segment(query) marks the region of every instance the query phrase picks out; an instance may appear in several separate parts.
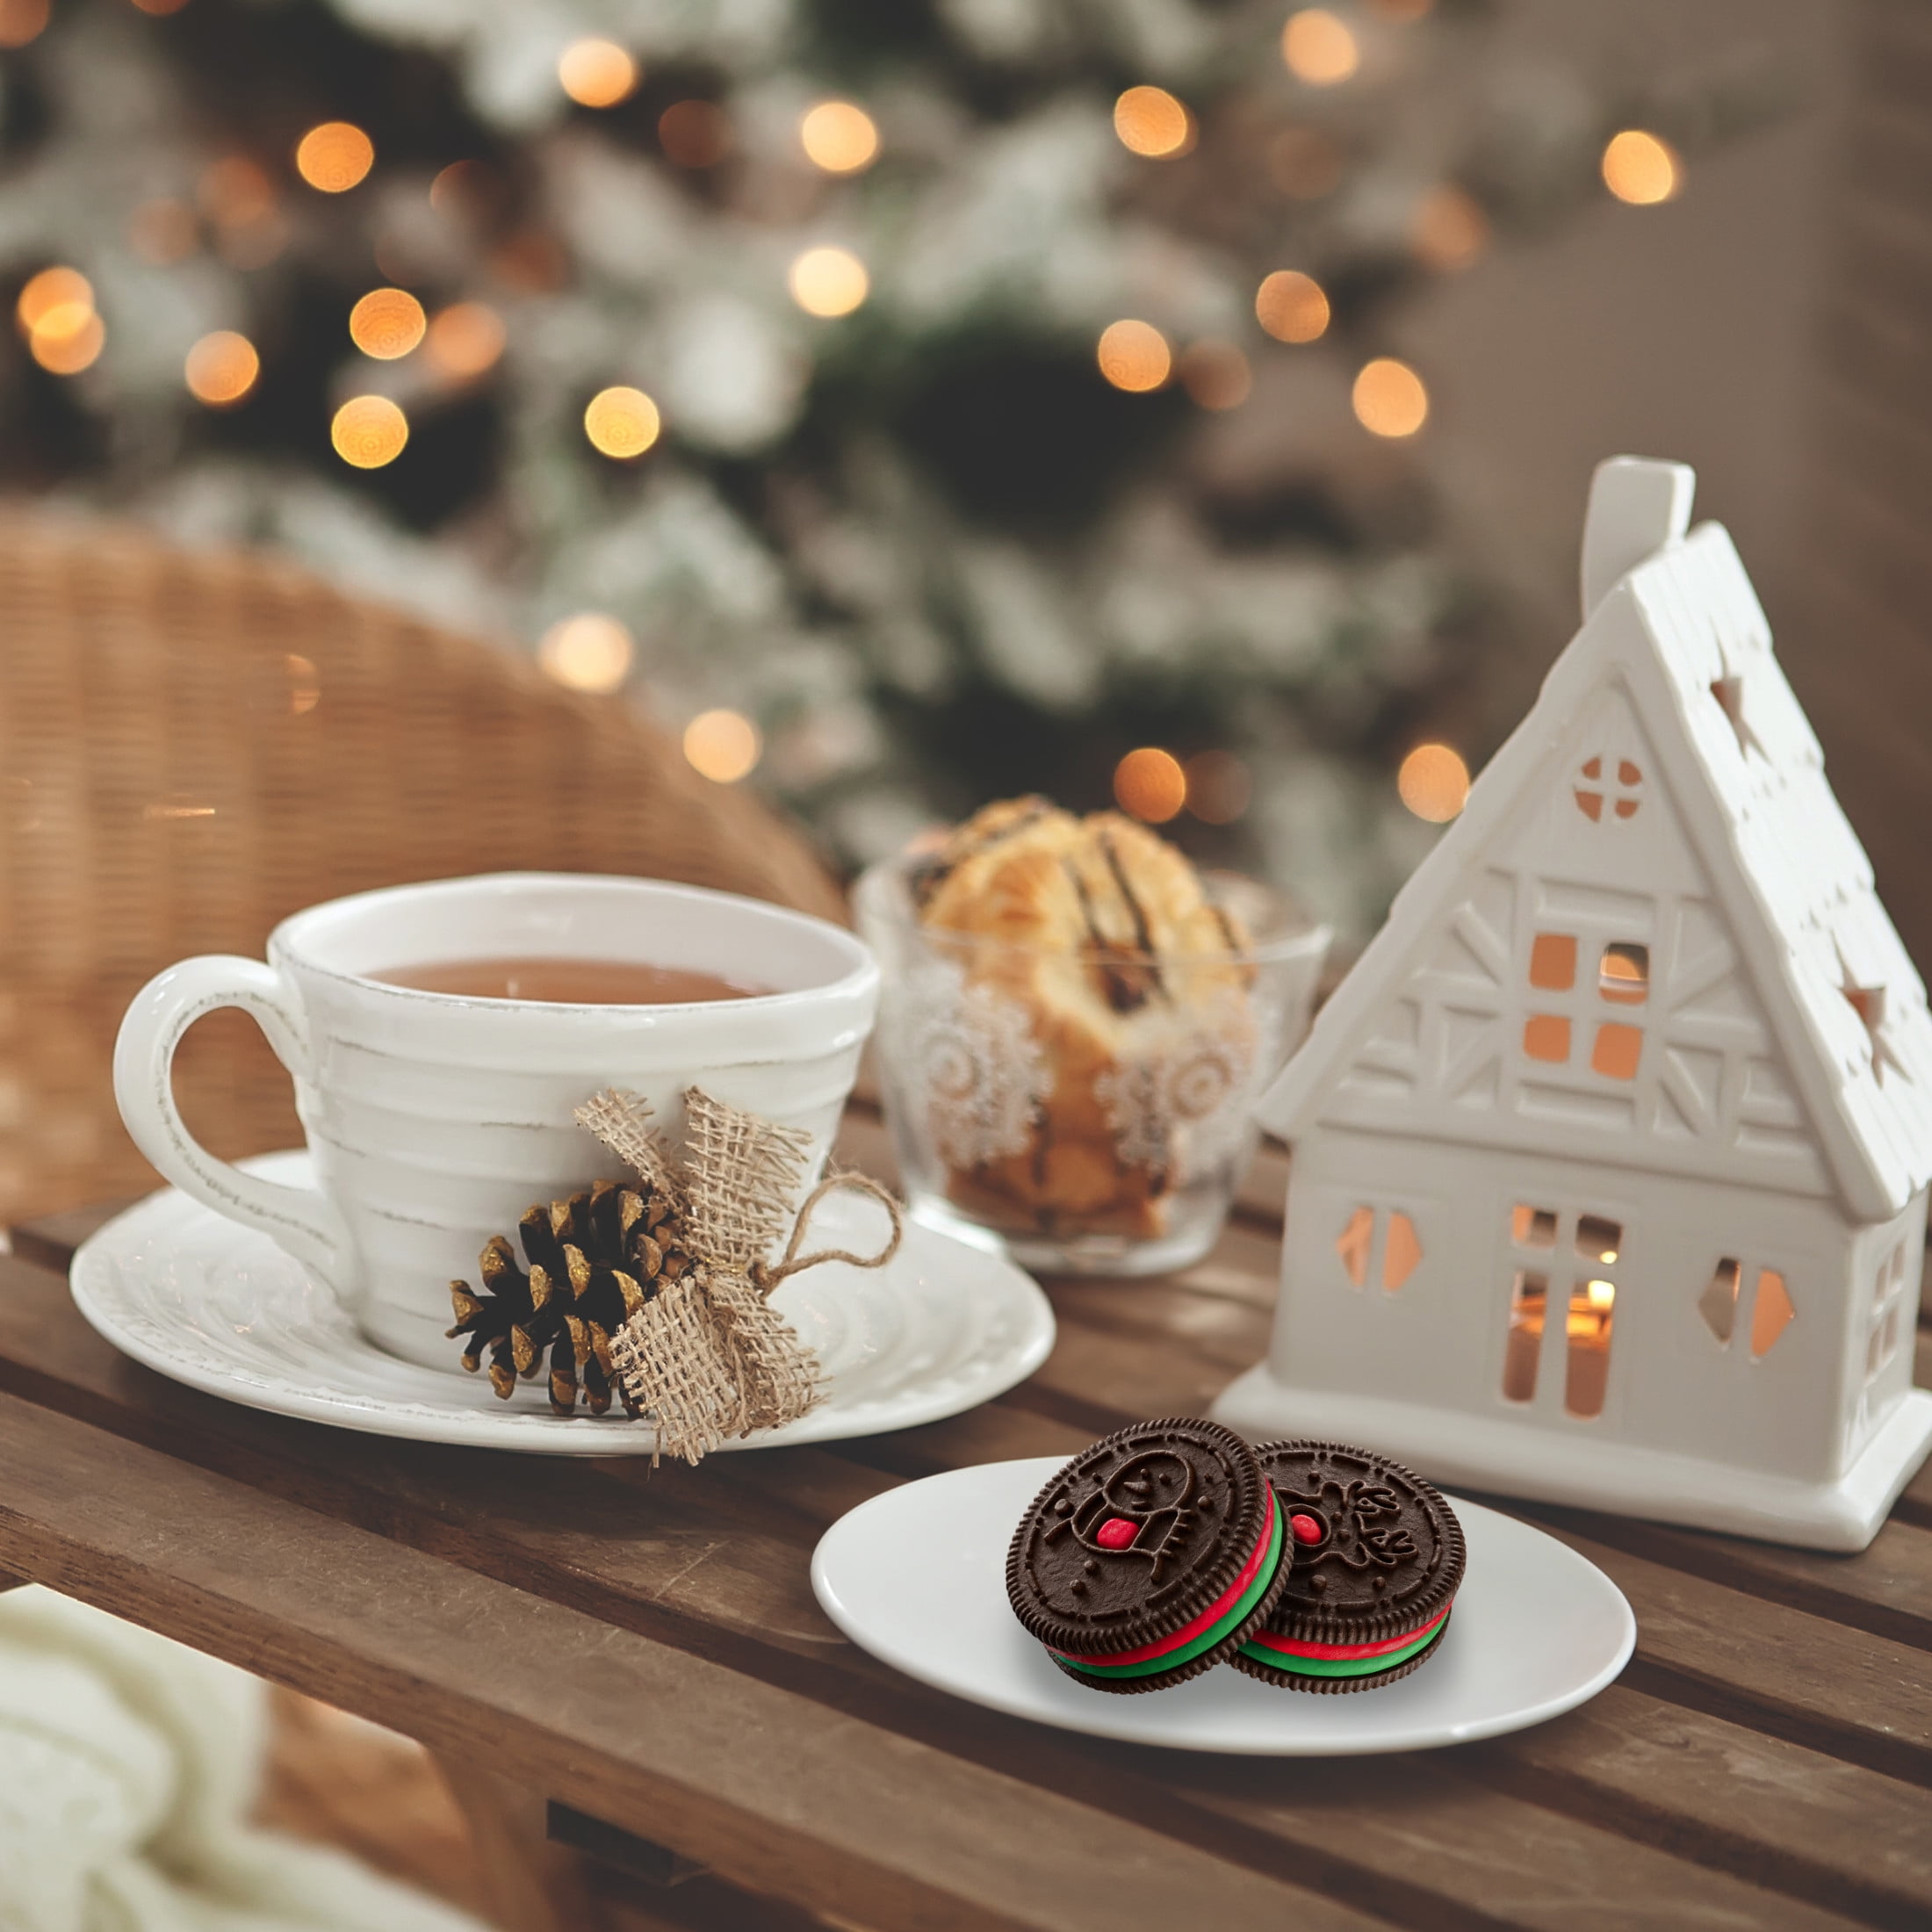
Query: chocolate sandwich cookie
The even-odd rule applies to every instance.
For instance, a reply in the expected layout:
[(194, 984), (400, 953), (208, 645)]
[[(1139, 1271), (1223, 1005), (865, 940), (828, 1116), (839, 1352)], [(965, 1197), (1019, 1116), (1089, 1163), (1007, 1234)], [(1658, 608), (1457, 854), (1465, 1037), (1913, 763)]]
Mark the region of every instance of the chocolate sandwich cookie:
[(1284, 1515), (1251, 1446), (1224, 1426), (1182, 1417), (1135, 1424), (1098, 1441), (1060, 1469), (1026, 1510), (1010, 1546), (1006, 1578), (1016, 1617), (1067, 1675), (1092, 1688), (1117, 1693), (1148, 1691), (1192, 1677), (1228, 1656), (1273, 1607), (1289, 1570)]
[(1465, 1543), (1457, 1517), (1437, 1489), (1401, 1465), (1366, 1451), (1330, 1443), (1294, 1441), (1262, 1445), (1256, 1453), (1274, 1489), (1292, 1541), (1293, 1568), (1272, 1614), (1247, 1634), (1229, 1661), (1249, 1675), (1279, 1686), (1327, 1694), (1359, 1690), (1390, 1683), (1422, 1666), (1441, 1641), (1465, 1568)]

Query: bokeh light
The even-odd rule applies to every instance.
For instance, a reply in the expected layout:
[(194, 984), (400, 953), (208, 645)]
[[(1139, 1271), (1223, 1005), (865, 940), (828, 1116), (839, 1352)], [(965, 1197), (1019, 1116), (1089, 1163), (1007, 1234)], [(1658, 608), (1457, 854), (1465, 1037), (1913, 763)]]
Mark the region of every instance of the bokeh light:
[(384, 286), (364, 295), (353, 306), (349, 321), (349, 333), (357, 349), (374, 359), (393, 360), (408, 354), (422, 341), (428, 324), (422, 305), (414, 295), (400, 288)]
[(602, 694), (617, 690), (629, 674), (635, 653), (631, 631), (616, 617), (602, 612), (583, 612), (561, 619), (544, 632), (538, 645), (538, 660), (543, 668), (559, 682), (576, 690)]
[(1143, 747), (1129, 752), (1116, 764), (1112, 784), (1116, 802), (1124, 811), (1145, 822), (1157, 825), (1170, 821), (1180, 812), (1186, 800), (1187, 786), (1183, 767), (1171, 753), (1157, 747)]
[(801, 144), (809, 161), (827, 173), (854, 174), (869, 167), (876, 157), (880, 143), (877, 126), (869, 113), (854, 104), (840, 100), (828, 100), (816, 105), (802, 117), (799, 131)]
[(869, 278), (864, 264), (852, 252), (836, 246), (819, 246), (804, 251), (791, 264), (787, 279), (790, 293), (799, 306), (813, 316), (830, 319), (847, 315), (861, 306), (869, 291)]
[(1333, 137), (1317, 128), (1290, 127), (1275, 135), (1268, 148), (1269, 177), (1279, 191), (1294, 200), (1316, 200), (1331, 192), (1341, 182), (1345, 158), (1344, 149)]
[(165, 17), (181, 11), (187, 4), (187, 0), (132, 0), (137, 10), (151, 16)]
[(597, 451), (614, 459), (627, 460), (641, 456), (657, 442), (662, 423), (658, 407), (648, 395), (632, 386), (615, 386), (599, 392), (587, 406), (583, 420), (586, 435)]
[(197, 183), (196, 198), (202, 213), (222, 227), (243, 227), (269, 219), (275, 213), (277, 198), (273, 183), (260, 164), (245, 155), (234, 155), (222, 157), (204, 169)]
[(717, 165), (731, 153), (734, 142), (732, 123), (724, 110), (711, 101), (694, 98), (674, 103), (659, 117), (658, 132), (661, 151), (675, 166), (697, 170)]
[(1481, 206), (1465, 190), (1446, 183), (1428, 192), (1418, 205), (1411, 220), (1409, 237), (1417, 257), (1427, 266), (1442, 273), (1466, 268), (1481, 256), (1490, 242), (1490, 223)]
[[(16, 301), (16, 321), (23, 335), (30, 336), (53, 316), (57, 330), (63, 325), (70, 330), (95, 311), (92, 285), (82, 272), (63, 264), (40, 270), (24, 285)], [(71, 318), (58, 312), (72, 312)]]
[(1190, 813), (1207, 824), (1230, 825), (1244, 816), (1251, 800), (1252, 778), (1246, 762), (1231, 752), (1215, 750), (1199, 753), (1187, 760), (1184, 768), (1186, 807)]
[(90, 310), (78, 315), (70, 305), (56, 308), (30, 335), (27, 346), (34, 361), (49, 373), (63, 376), (76, 374), (89, 367), (97, 359), (105, 344), (105, 326), (98, 314)]
[(49, 16), (49, 0), (0, 0), (0, 49), (18, 48), (32, 42), (47, 26)]
[(1193, 148), (1196, 133), (1193, 118), (1180, 100), (1163, 89), (1147, 84), (1128, 89), (1119, 96), (1114, 109), (1114, 126), (1121, 143), (1135, 154), (1153, 158), (1176, 158)]
[(1129, 393), (1146, 393), (1158, 390), (1167, 382), (1172, 369), (1172, 356), (1167, 341), (1159, 330), (1143, 321), (1126, 319), (1111, 323), (1102, 333), (1097, 345), (1097, 359), (1101, 373), (1113, 386)]
[(24, 285), (16, 302), (16, 320), (34, 362), (48, 372), (62, 376), (78, 373), (97, 361), (105, 343), (105, 326), (96, 311), (92, 286), (84, 275), (68, 266), (58, 265), (39, 271)]
[(1444, 823), (1454, 818), (1463, 810), (1471, 784), (1467, 766), (1459, 753), (1445, 744), (1431, 743), (1417, 746), (1403, 758), (1397, 775), (1397, 789), (1402, 804), (1417, 817), (1432, 823)]
[(482, 212), (499, 198), (499, 177), (484, 163), (471, 158), (452, 162), (438, 171), (431, 182), (428, 195), (432, 210), (447, 217)]
[(753, 722), (734, 710), (718, 709), (703, 712), (690, 721), (682, 735), (682, 750), (688, 763), (702, 775), (720, 783), (734, 783), (746, 776), (757, 766), (762, 749), (761, 736)]
[(126, 233), (129, 245), (139, 258), (153, 266), (171, 266), (189, 257), (197, 249), (198, 239), (194, 213), (184, 201), (164, 196), (139, 203), (129, 216)]
[(1682, 163), (1673, 148), (1659, 136), (1642, 130), (1625, 130), (1615, 134), (1605, 147), (1601, 162), (1602, 177), (1612, 195), (1626, 203), (1642, 205), (1656, 205), (1673, 199), (1681, 188)]
[(500, 359), (507, 340), (503, 321), (494, 310), (482, 302), (466, 301), (453, 304), (439, 312), (429, 325), (425, 352), (432, 366), (442, 375), (454, 380), (469, 380), (485, 372)]
[(638, 63), (631, 54), (613, 41), (599, 38), (584, 38), (573, 43), (563, 51), (558, 64), (559, 82), (567, 97), (580, 105), (599, 109), (611, 107), (631, 95), (641, 77)]
[(1215, 412), (1234, 408), (1247, 400), (1252, 387), (1252, 373), (1247, 357), (1236, 344), (1219, 339), (1205, 338), (1189, 345), (1180, 357), (1176, 371), (1189, 397), (1200, 407)]
[(1335, 14), (1323, 8), (1308, 8), (1292, 13), (1284, 26), (1281, 43), (1282, 57), (1291, 74), (1309, 86), (1328, 87), (1345, 82), (1357, 72), (1360, 61), (1359, 48), (1352, 30)]
[(374, 146), (364, 130), (347, 121), (329, 121), (315, 126), (302, 137), (294, 153), (298, 173), (307, 184), (325, 193), (342, 193), (354, 188), (368, 175), (375, 158)]
[(408, 439), (409, 425), (402, 409), (393, 400), (372, 393), (350, 399), (336, 411), (331, 424), (331, 443), (338, 456), (353, 466), (367, 470), (382, 467), (400, 456)]
[(1421, 429), (1428, 415), (1429, 399), (1423, 380), (1410, 366), (1393, 357), (1378, 357), (1366, 364), (1355, 378), (1352, 398), (1354, 412), (1364, 427), (1376, 436), (1395, 439), (1410, 436)]
[(202, 336), (189, 350), (184, 363), (184, 378), (189, 391), (199, 402), (214, 408), (229, 407), (244, 399), (254, 388), (261, 369), (258, 353), (248, 337), (233, 330), (219, 330)]
[(1298, 270), (1283, 270), (1272, 272), (1261, 282), (1254, 299), (1257, 317), (1263, 328), (1276, 339), (1291, 343), (1305, 343), (1318, 339), (1329, 328), (1331, 312), (1326, 293), (1314, 278)]

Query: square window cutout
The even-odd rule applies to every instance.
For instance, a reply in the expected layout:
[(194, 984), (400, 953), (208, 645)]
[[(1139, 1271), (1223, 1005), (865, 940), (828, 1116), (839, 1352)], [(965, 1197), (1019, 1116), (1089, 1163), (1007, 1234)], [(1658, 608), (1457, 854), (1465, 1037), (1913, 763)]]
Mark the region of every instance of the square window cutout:
[(1568, 1061), (1571, 1045), (1571, 1030), (1569, 1019), (1560, 1015), (1533, 1014), (1525, 1022), (1524, 1035), (1524, 1051), (1529, 1058), (1543, 1063), (1561, 1064)]
[(1606, 1022), (1597, 1027), (1591, 1054), (1591, 1068), (1604, 1077), (1622, 1080), (1634, 1079), (1640, 1061), (1643, 1037), (1642, 1029), (1622, 1023)]
[(1579, 1217), (1575, 1243), (1576, 1254), (1584, 1258), (1607, 1266), (1616, 1263), (1622, 1246), (1621, 1224), (1604, 1217), (1587, 1214)]
[(1511, 1217), (1511, 1239), (1519, 1247), (1549, 1250), (1554, 1248), (1557, 1233), (1557, 1216), (1554, 1211), (1518, 1204), (1513, 1208)]
[(1599, 963), (1599, 992), (1605, 1000), (1618, 1004), (1635, 1005), (1647, 1001), (1649, 985), (1649, 950), (1647, 945), (1615, 941), (1604, 948)]
[(1573, 936), (1539, 932), (1533, 939), (1529, 970), (1529, 984), (1539, 990), (1564, 991), (1575, 984), (1578, 941)]

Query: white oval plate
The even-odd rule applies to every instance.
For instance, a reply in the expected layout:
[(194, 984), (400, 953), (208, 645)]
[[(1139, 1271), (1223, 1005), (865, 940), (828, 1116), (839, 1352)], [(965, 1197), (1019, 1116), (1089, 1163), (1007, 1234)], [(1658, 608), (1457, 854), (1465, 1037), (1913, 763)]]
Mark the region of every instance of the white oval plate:
[(1453, 1501), (1467, 1544), (1467, 1566), (1450, 1626), (1431, 1661), (1409, 1677), (1377, 1690), (1328, 1695), (1280, 1690), (1222, 1667), (1167, 1690), (1130, 1696), (1085, 1690), (1056, 1669), (1013, 1615), (1004, 1584), (1006, 1549), (1022, 1512), (1062, 1462), (1052, 1457), (984, 1465), (912, 1481), (859, 1505), (827, 1530), (813, 1554), (812, 1584), (822, 1608), (853, 1642), (914, 1679), (994, 1710), (1092, 1735), (1174, 1748), (1285, 1757), (1361, 1755), (1432, 1748), (1493, 1736), (1542, 1722), (1587, 1701), (1616, 1678), (1633, 1652), (1636, 1622), (1622, 1593), (1596, 1566), (1542, 1532), (1479, 1504)]
[[(71, 1269), (72, 1294), (83, 1316), (105, 1339), (143, 1365), (205, 1392), (278, 1414), (411, 1439), (555, 1454), (649, 1454), (654, 1431), (620, 1416), (556, 1417), (539, 1384), (521, 1386), (508, 1402), (499, 1402), (483, 1378), (462, 1373), (453, 1342), (450, 1373), (411, 1364), (384, 1352), (360, 1335), (334, 1296), (262, 1234), (236, 1225), (167, 1188), (109, 1222), (79, 1249)], [(732, 1450), (833, 1440), (916, 1426), (976, 1407), (1027, 1378), (1050, 1353), (1056, 1333), (1052, 1308), (1035, 1282), (1010, 1262), (908, 1222), (898, 1256), (874, 1272), (830, 1262), (781, 1284), (772, 1301), (818, 1351), (830, 1375), (829, 1399), (796, 1424), (721, 1445)], [(876, 1232), (876, 1209), (834, 1194), (814, 1213), (813, 1241), (861, 1250)], [(307, 1154), (295, 1150), (242, 1163), (248, 1171), (297, 1186), (308, 1182)]]

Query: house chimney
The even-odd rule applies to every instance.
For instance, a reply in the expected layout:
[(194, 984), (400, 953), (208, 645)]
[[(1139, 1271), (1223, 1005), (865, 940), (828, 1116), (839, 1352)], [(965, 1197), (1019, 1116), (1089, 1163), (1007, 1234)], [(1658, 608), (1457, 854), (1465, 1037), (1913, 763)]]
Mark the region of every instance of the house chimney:
[(1696, 477), (1690, 465), (1620, 455), (1600, 463), (1592, 478), (1582, 550), (1582, 604), (1584, 621), (1623, 575), (1688, 528)]

